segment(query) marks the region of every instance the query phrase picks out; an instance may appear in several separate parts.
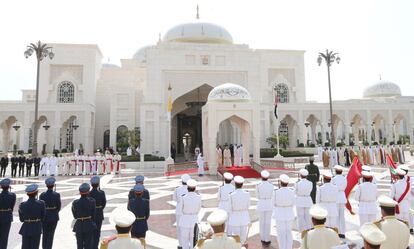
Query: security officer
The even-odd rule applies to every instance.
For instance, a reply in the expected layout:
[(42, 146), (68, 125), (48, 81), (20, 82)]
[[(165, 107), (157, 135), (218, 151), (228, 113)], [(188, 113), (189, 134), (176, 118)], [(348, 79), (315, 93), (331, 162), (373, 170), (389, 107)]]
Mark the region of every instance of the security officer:
[(29, 177), (31, 176), (31, 171), (33, 163), (33, 159), (30, 154), (26, 159), (26, 176)]
[(333, 185), (331, 182), (332, 177), (332, 173), (328, 170), (324, 170), (322, 174), (323, 176), (324, 184), (317, 188), (316, 202), (324, 207), (328, 212), (326, 220), (327, 226), (334, 228), (338, 227), (337, 219), (338, 221), (338, 196), (339, 192), (337, 186)]
[(208, 216), (207, 221), (213, 229), (214, 233), (210, 239), (199, 239), (195, 248), (196, 249), (216, 249), (220, 248), (231, 249), (240, 249), (241, 247), (240, 240), (238, 236), (228, 237), (225, 232), (225, 223), (228, 218), (227, 212), (221, 209), (217, 209)]
[(136, 238), (145, 238), (148, 227), (147, 221), (149, 217), (150, 213), (149, 202), (148, 200), (143, 198), (144, 189), (143, 185), (138, 184), (134, 186), (134, 190), (136, 197), (129, 200), (127, 208), (136, 216), (136, 220), (132, 226), (131, 233), (131, 237)]
[(60, 194), (54, 191), (53, 189), (55, 186), (55, 178), (51, 177), (45, 180), (45, 182), (47, 189), (45, 192), (41, 193), (39, 199), (45, 202), (46, 210), (45, 218), (42, 223), (43, 230), (42, 245), (42, 249), (52, 249), (54, 237), (54, 235), (59, 218), (59, 212), (61, 208), (61, 199)]
[(16, 177), (17, 171), (17, 167), (19, 163), (19, 158), (14, 155), (11, 158), (11, 177), (14, 177), (12, 178)]
[(385, 242), (386, 238), (386, 236), (375, 224), (371, 223), (366, 223), (359, 230), (362, 237), (364, 241), (364, 249), (380, 249), (381, 245)]
[(77, 249), (92, 249), (93, 238), (92, 234), (96, 231), (96, 225), (94, 221), (95, 214), (96, 210), (96, 204), (93, 198), (88, 197), (90, 189), (90, 185), (87, 183), (82, 183), (79, 188), (80, 196), (82, 196), (78, 199), (73, 201), (72, 207), (72, 211), (74, 218), (76, 221), (74, 225), (73, 230), (76, 234), (77, 245)]
[(22, 249), (37, 249), (39, 248), (41, 233), (42, 235), (42, 222), (45, 217), (45, 202), (36, 199), (38, 192), (38, 184), (32, 184), (27, 186), (25, 191), (29, 198), (26, 202), (22, 202), (19, 207), (19, 217), (21, 222), (23, 223), (19, 232), (22, 236)]
[(13, 218), (13, 211), (16, 201), (16, 194), (9, 191), (10, 187), (11, 180), (7, 178), (0, 181), (0, 185), (3, 191), (0, 194), (0, 249), (7, 249), (8, 239), (10, 229)]
[(0, 177), (5, 177), (6, 170), (9, 163), (9, 160), (6, 154), (5, 154), (1, 157), (0, 162)]
[(39, 171), (41, 159), (40, 157), (35, 157), (33, 158), (34, 170), (34, 175), (37, 176), (39, 175)]
[(337, 222), (339, 234), (340, 239), (341, 238), (345, 238), (345, 204), (347, 203), (347, 199), (345, 194), (345, 190), (347, 186), (347, 181), (346, 177), (342, 174), (343, 170), (343, 167), (339, 165), (335, 165), (334, 167), (336, 174), (332, 179), (332, 184), (336, 186), (338, 188), (339, 194), (337, 199), (338, 211), (338, 217)]
[(310, 214), (312, 218), (312, 222), (314, 226), (314, 228), (302, 232), (302, 238), (301, 249), (331, 249), (332, 247), (340, 245), (341, 241), (335, 229), (325, 226), (326, 219), (328, 215), (328, 211), (323, 207), (319, 205), (313, 205), (310, 209)]
[(305, 169), (301, 169), (299, 172), (301, 179), (295, 184), (296, 204), (296, 208), (298, 227), (298, 232), (303, 232), (303, 231), (311, 228), (312, 226), (311, 218), (309, 212), (310, 207), (313, 205), (312, 199), (310, 195), (313, 187), (313, 183), (306, 179), (308, 175), (308, 171)]
[[(137, 185), (143, 185), (144, 187), (144, 191), (142, 197), (143, 199), (147, 199), (149, 202), (150, 198), (149, 192), (146, 188), (145, 190), (144, 181), (144, 176), (140, 175), (139, 175), (135, 177), (136, 186)], [(134, 188), (130, 190), (128, 197), (129, 200), (136, 197), (136, 195), (134, 189)]]
[(99, 244), (100, 238), (101, 229), (103, 220), (104, 220), (104, 215), (103, 211), (106, 205), (106, 196), (104, 191), (99, 188), (100, 182), (100, 177), (98, 176), (93, 176), (90, 181), (92, 186), (92, 189), (88, 196), (94, 199), (96, 203), (95, 218), (94, 220), (97, 228), (94, 234), (93, 247), (95, 249), (97, 249)]
[(266, 170), (262, 170), (261, 175), (262, 180), (256, 187), (256, 192), (258, 201), (257, 204), (257, 211), (259, 218), (260, 233), (261, 243), (264, 245), (270, 245), (271, 243), (270, 239), (271, 223), (273, 207), (272, 206), (272, 199), (274, 190), (274, 186), (268, 180), (270, 173)]
[(101, 243), (100, 249), (142, 249), (145, 244), (145, 240), (138, 240), (134, 238), (131, 238), (129, 234), (131, 230), (132, 225), (136, 219), (135, 215), (131, 212), (125, 209), (119, 209), (115, 211), (114, 210), (113, 219), (116, 225), (115, 227), (118, 234), (104, 239)]
[(232, 235), (236, 235), (240, 236), (241, 243), (245, 244), (247, 240), (248, 227), (250, 223), (250, 218), (248, 210), (250, 205), (250, 193), (242, 189), (244, 181), (244, 178), (241, 176), (235, 176), (234, 179), (236, 190), (230, 194), (230, 209), (228, 227), (227, 233)]
[(182, 174), (181, 179), (182, 185), (178, 186), (174, 191), (173, 199), (176, 203), (176, 208), (175, 212), (176, 218), (176, 224), (177, 234), (178, 244), (178, 248), (182, 248), (180, 239), (181, 233), (180, 227), (178, 225), (180, 219), (182, 215), (181, 205), (180, 203), (182, 199), (182, 196), (188, 193), (187, 185), (187, 181), (192, 178), (187, 174)]
[(26, 157), (25, 159), (24, 155), (20, 155), (19, 159), (18, 157), (19, 169), (19, 177), (24, 177), (24, 173), (25, 173), (24, 169), (26, 162)]
[(398, 203), (389, 197), (384, 195), (378, 196), (378, 201), (381, 208), (382, 219), (379, 221), (374, 223), (386, 236), (386, 241), (381, 244), (381, 249), (405, 249), (409, 246), (409, 242), (410, 234), (408, 224), (403, 221), (398, 220), (395, 216), (395, 210)]
[(378, 192), (376, 184), (372, 183), (373, 173), (368, 171), (362, 171), (361, 173), (363, 178), (363, 182), (358, 185), (355, 191), (355, 197), (354, 195), (355, 200), (359, 202), (359, 207), (358, 211), (360, 223), (360, 226), (368, 222), (372, 222), (376, 221), (377, 217), (377, 212), (378, 208), (377, 201), (377, 194)]
[(306, 170), (308, 170), (308, 174), (307, 179), (313, 183), (313, 188), (311, 194), (311, 196), (313, 203), (316, 203), (316, 198), (317, 182), (319, 181), (320, 175), (319, 169), (317, 165), (314, 164), (314, 159), (312, 156), (309, 160), (310, 164), (307, 164), (305, 167)]

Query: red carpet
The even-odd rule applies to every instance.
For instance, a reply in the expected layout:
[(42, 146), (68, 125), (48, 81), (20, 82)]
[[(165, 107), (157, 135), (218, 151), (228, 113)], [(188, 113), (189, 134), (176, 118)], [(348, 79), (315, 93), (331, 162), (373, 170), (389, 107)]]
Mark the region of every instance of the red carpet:
[(234, 175), (235, 176), (239, 175), (245, 178), (261, 178), (260, 174), (250, 166), (246, 166), (236, 167), (232, 166), (234, 167), (224, 168), (226, 167), (220, 168), (219, 167), (218, 172), (222, 175), (226, 172), (228, 172)]
[[(198, 169), (197, 168), (194, 168), (190, 169), (182, 170), (171, 172), (167, 172), (163, 175), (167, 176), (171, 176), (187, 174), (197, 173), (198, 171)], [(207, 171), (208, 171), (208, 167), (204, 167), (204, 170)], [(209, 172), (205, 172), (205, 174), (207, 173)]]

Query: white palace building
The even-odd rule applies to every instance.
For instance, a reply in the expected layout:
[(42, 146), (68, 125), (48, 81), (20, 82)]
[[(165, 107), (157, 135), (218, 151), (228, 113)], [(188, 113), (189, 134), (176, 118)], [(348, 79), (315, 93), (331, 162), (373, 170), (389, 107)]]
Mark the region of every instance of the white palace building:
[[(215, 24), (200, 21), (178, 25), (172, 28), (155, 44), (141, 48), (131, 58), (121, 59), (121, 66), (102, 63), (103, 57), (98, 46), (93, 44), (52, 44), (55, 59), (42, 61), (40, 71), (39, 118), (34, 124), (34, 108), (35, 90), (22, 90), (22, 99), (17, 101), (0, 101), (0, 151), (11, 151), (15, 147), (26, 152), (31, 148), (33, 128), (39, 130), (39, 153), (43, 148), (48, 152), (65, 149), (69, 151), (82, 145), (86, 154), (97, 148), (117, 147), (117, 134), (123, 130), (140, 129), (141, 139), (141, 153), (168, 156), (171, 140), (176, 146), (178, 155), (183, 154), (186, 144), (192, 152), (197, 145), (212, 148), (217, 144), (243, 143), (248, 152), (255, 154), (261, 148), (269, 147), (265, 140), (276, 132), (279, 124), (279, 132), (288, 136), (290, 148), (301, 144), (318, 144), (328, 140), (330, 131), (329, 108), (328, 103), (307, 102), (304, 67), (304, 51), (296, 50), (254, 49), (245, 44), (235, 44), (229, 31)], [(398, 85), (388, 81), (379, 81), (364, 91), (363, 98), (333, 102), (334, 117), (333, 124), (338, 141), (349, 143), (396, 141), (403, 137), (414, 142), (414, 97), (403, 96)], [(275, 90), (279, 97), (279, 120), (274, 119), (274, 109)], [(172, 99), (171, 124), (168, 118), (167, 109), (169, 95)]]

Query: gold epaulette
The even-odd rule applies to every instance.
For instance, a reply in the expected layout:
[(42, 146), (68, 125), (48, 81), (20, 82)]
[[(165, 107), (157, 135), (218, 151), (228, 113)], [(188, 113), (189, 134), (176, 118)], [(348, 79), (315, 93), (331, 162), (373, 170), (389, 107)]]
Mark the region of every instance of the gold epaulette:
[(381, 228), (381, 222), (385, 221), (382, 219), (379, 220), (372, 223), (377, 226), (379, 228)]
[(109, 237), (103, 239), (100, 246), (100, 249), (106, 249), (108, 248), (108, 244), (112, 241), (116, 239), (117, 239), (117, 235), (113, 235)]
[(409, 227), (409, 223), (406, 221), (400, 219), (396, 219), (399, 221), (403, 223)]
[(197, 242), (197, 246), (196, 244), (197, 248), (201, 248), (203, 245), (205, 241), (204, 239), (199, 239)]
[(309, 231), (313, 230), (313, 228), (312, 228), (302, 231), (301, 236), (302, 239), (306, 236)]
[(231, 235), (230, 237), (234, 238), (237, 243), (241, 243), (240, 236), (238, 235)]

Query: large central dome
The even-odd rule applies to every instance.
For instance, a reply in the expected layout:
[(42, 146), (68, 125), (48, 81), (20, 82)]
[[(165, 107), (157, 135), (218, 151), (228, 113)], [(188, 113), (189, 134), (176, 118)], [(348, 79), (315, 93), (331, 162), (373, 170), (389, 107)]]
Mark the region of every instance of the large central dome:
[(396, 84), (392, 82), (383, 80), (381, 80), (376, 83), (370, 86), (364, 90), (363, 95), (364, 98), (374, 98), (393, 97), (400, 97), (401, 95), (401, 91), (400, 87)]
[(165, 35), (163, 40), (169, 42), (180, 42), (203, 43), (233, 44), (233, 40), (231, 34), (224, 28), (218, 25), (210, 23), (200, 22), (194, 23), (187, 23), (178, 25), (170, 29)]

